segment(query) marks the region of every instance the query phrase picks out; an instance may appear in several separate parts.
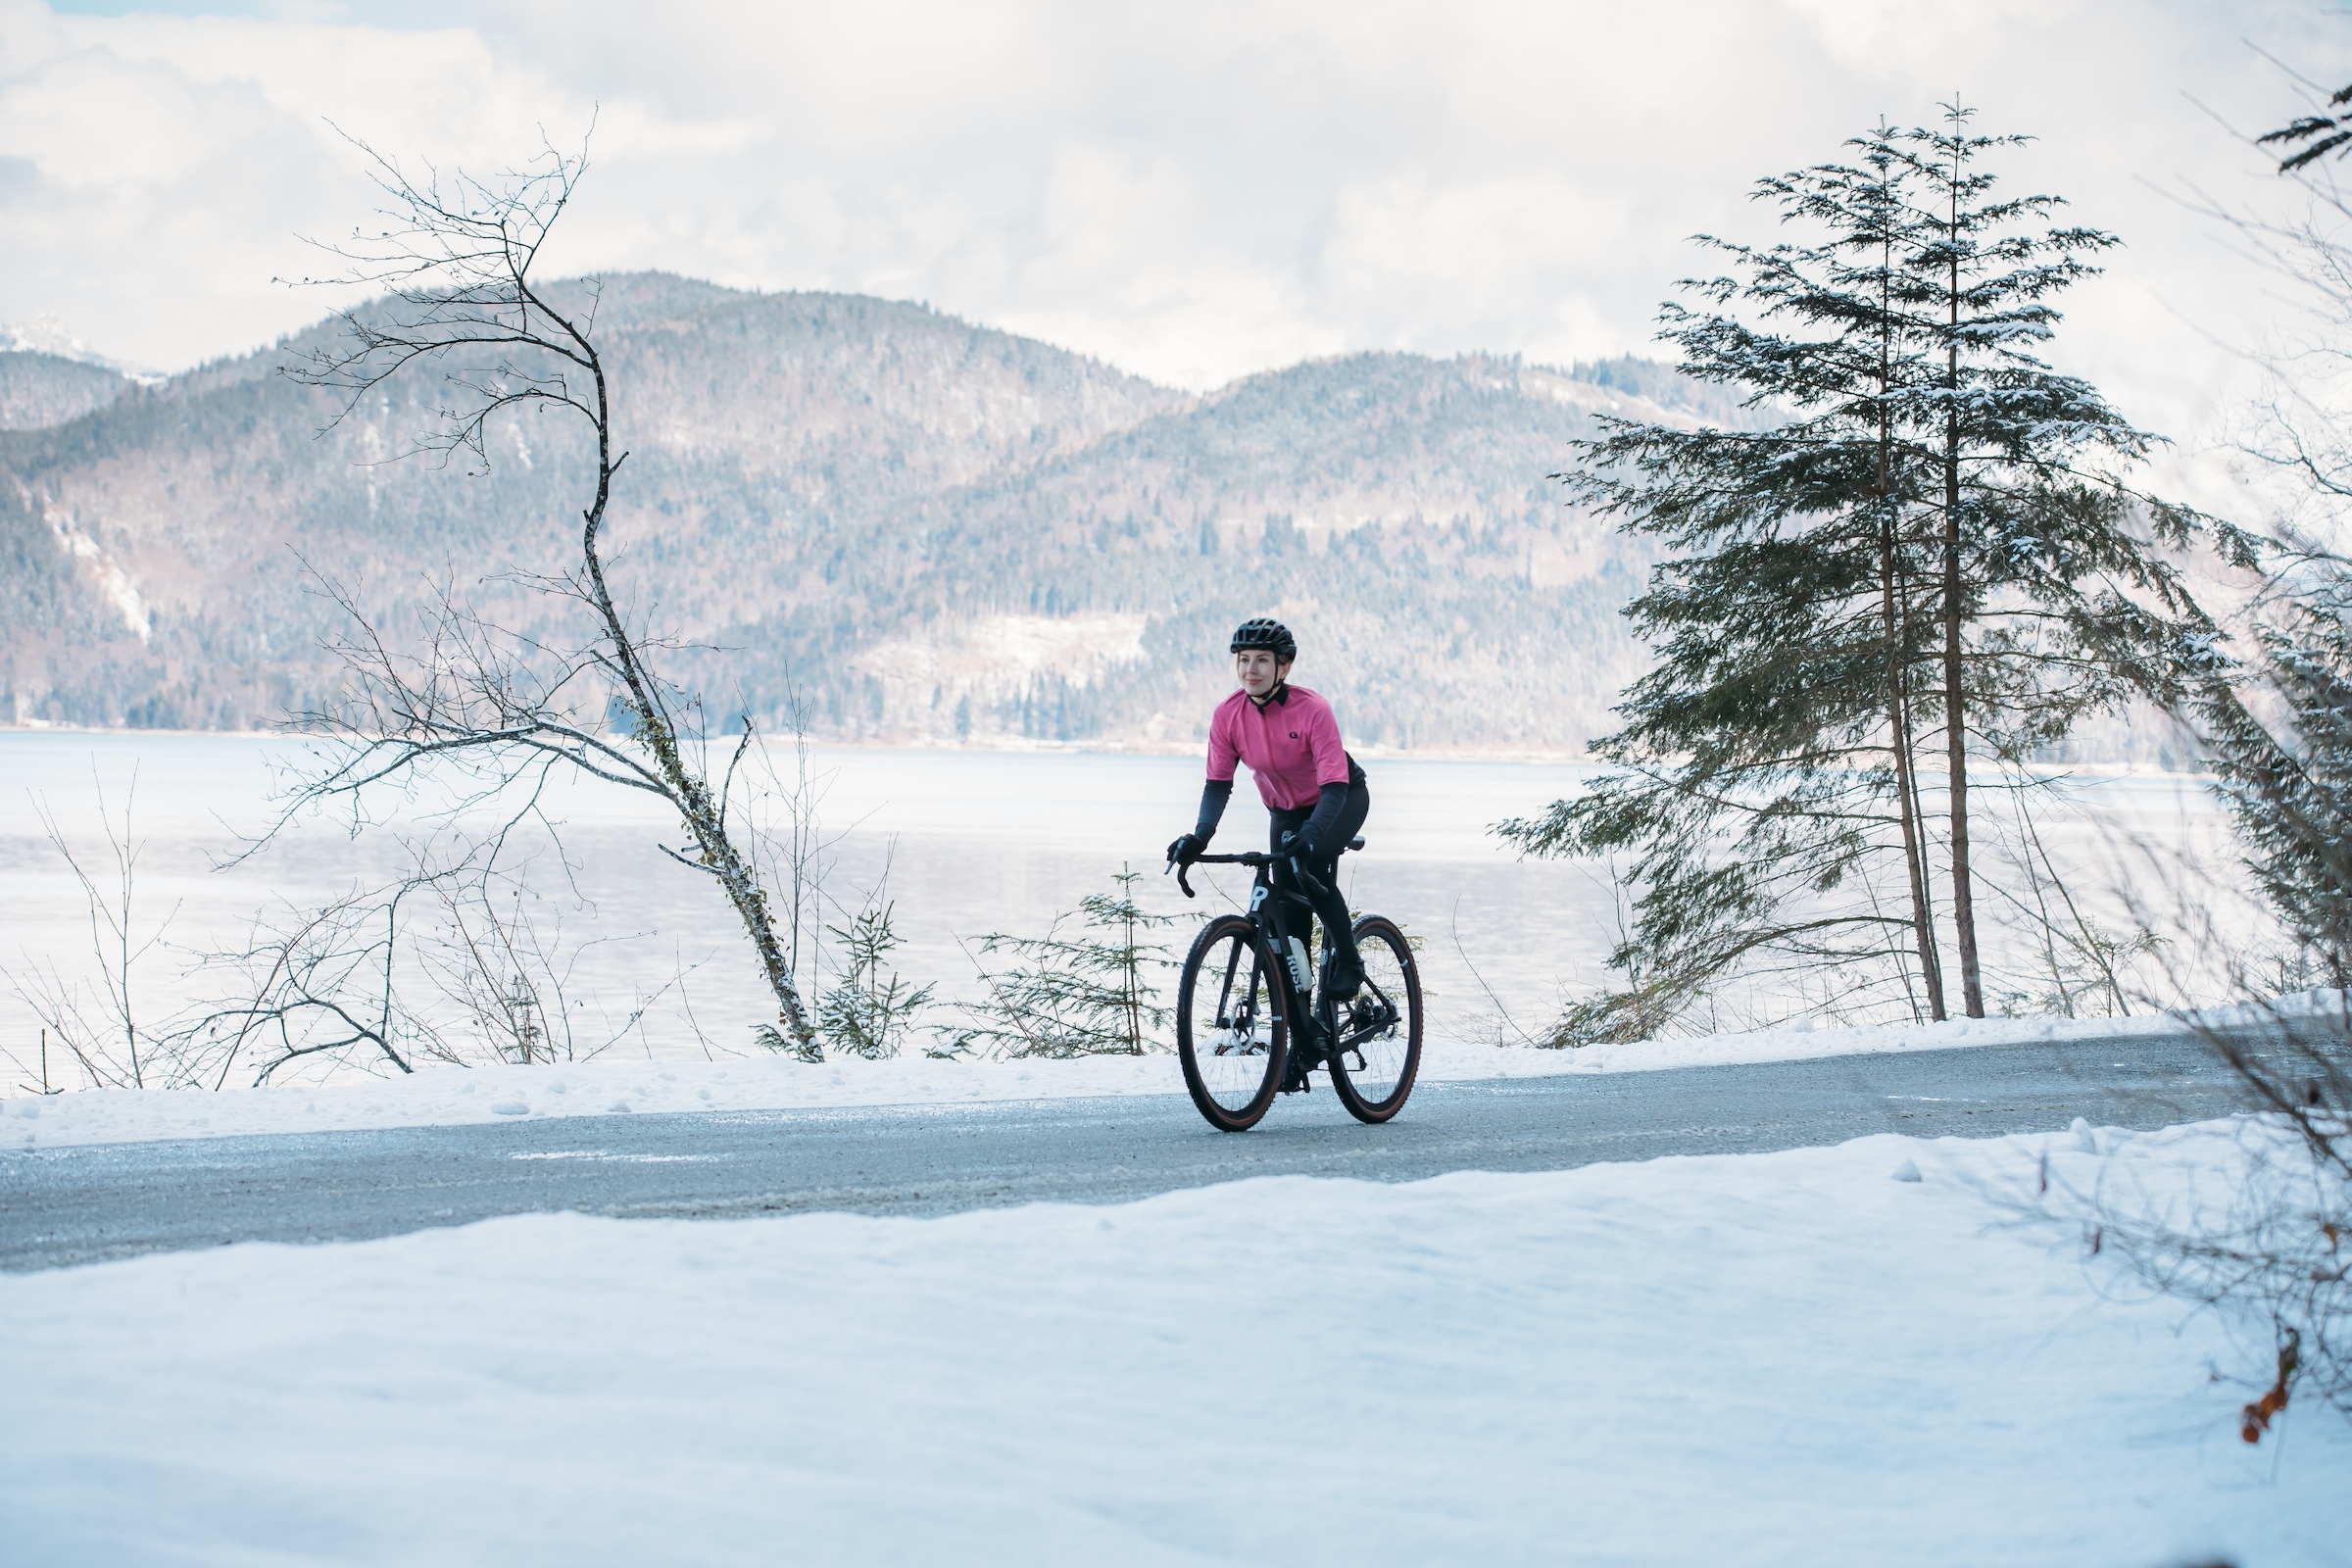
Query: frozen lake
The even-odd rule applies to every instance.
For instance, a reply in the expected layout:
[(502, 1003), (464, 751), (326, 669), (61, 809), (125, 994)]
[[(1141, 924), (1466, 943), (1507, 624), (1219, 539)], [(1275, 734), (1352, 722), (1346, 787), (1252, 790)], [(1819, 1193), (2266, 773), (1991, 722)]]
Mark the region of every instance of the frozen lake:
[[(1193, 821), (1201, 767), (1197, 758), (1117, 755), (818, 749), (809, 757), (832, 848), (824, 889), (838, 922), (884, 880), (906, 945), (895, 955), (901, 972), (951, 1002), (979, 992), (971, 955), (985, 932), (1036, 935), (1127, 864), (1147, 874), (1135, 885), (1146, 907), (1182, 918), (1162, 935), (1178, 955), (1200, 919), (1244, 896), (1248, 876), (1234, 868), (1197, 872), (1202, 899), (1189, 906), (1159, 868), (1165, 843)], [(138, 970), (147, 1016), (164, 1016), (220, 982), (185, 973), (189, 954), (237, 944), (257, 911), (274, 903), (315, 904), (394, 873), (399, 852), (380, 831), (353, 838), (329, 821), (306, 821), (259, 856), (227, 870), (214, 866), (271, 820), (272, 770), (300, 754), (284, 737), (0, 730), (0, 962), (78, 976), (92, 966), (85, 898), (45, 837), (36, 806), (44, 805), (89, 866), (106, 858), (98, 807), (101, 790), (118, 815), (136, 776), (137, 929), (164, 928), (167, 942)], [(1384, 759), (1368, 763), (1374, 800), (1365, 854), (1343, 860), (1352, 904), (1395, 916), (1420, 938), (1432, 1026), (1451, 1038), (1512, 1039), (1548, 1021), (1564, 995), (1598, 983), (1616, 930), (1610, 891), (1588, 867), (1516, 858), (1488, 829), (1577, 790), (1591, 770), (1573, 763)], [(535, 921), (566, 955), (578, 1044), (609, 1040), (647, 994), (663, 994), (612, 1049), (664, 1057), (743, 1051), (770, 1008), (733, 916), (708, 881), (658, 853), (658, 839), (678, 829), (646, 797), (601, 786), (554, 788), (546, 805), (576, 868), (569, 877), (543, 852), (526, 876)], [(2082, 792), (2094, 809), (2052, 830), (2055, 854), (2082, 865), (2113, 861), (2120, 840), (2213, 845), (2220, 819), (2196, 780), (2138, 775), (2096, 780)], [(1216, 844), (1221, 852), (1263, 845), (1264, 813), (1245, 782)], [(31, 1012), (10, 1000), (0, 1041), (23, 1062), (36, 1043)]]
[[(1111, 755), (819, 749), (810, 756), (831, 849), (827, 898), (852, 910), (884, 877), (906, 944), (896, 956), (904, 974), (953, 1000), (978, 991), (971, 951), (988, 931), (1036, 935), (1127, 864), (1148, 874), (1135, 885), (1146, 907), (1183, 918), (1162, 936), (1179, 954), (1197, 920), (1246, 894), (1247, 872), (1200, 868), (1192, 905), (1159, 870), (1165, 844), (1194, 820), (1201, 766), (1196, 759)], [(90, 966), (85, 899), (44, 835), (35, 803), (44, 803), (76, 850), (103, 860), (99, 790), (119, 816), (134, 777), (140, 928), (169, 919), (169, 942), (188, 951), (232, 943), (270, 901), (318, 902), (396, 870), (391, 843), (314, 820), (235, 868), (213, 866), (271, 821), (272, 769), (300, 754), (282, 737), (0, 731), (0, 872), (10, 892), (0, 914), (0, 959), (21, 968), (26, 956), (70, 972)], [(1499, 996), (1531, 1029), (1553, 1008), (1560, 980), (1599, 974), (1608, 899), (1577, 867), (1519, 861), (1486, 833), (1489, 823), (1540, 808), (1578, 786), (1587, 771), (1578, 765), (1389, 760), (1373, 765), (1369, 852), (1343, 861), (1354, 905), (1392, 914), (1428, 941), (1422, 956), (1435, 1009), (1457, 1028), (1493, 1010), (1455, 953), (1456, 932)], [(770, 1008), (730, 910), (704, 878), (662, 856), (655, 845), (669, 822), (650, 799), (600, 786), (555, 789), (548, 808), (577, 868), (577, 903), (545, 854), (530, 878), (547, 921), (560, 917), (566, 946), (592, 941), (581, 974), (600, 1013), (626, 1012), (631, 995), (674, 984), (627, 1048), (661, 1054), (743, 1048)], [(1245, 782), (1218, 837), (1219, 852), (1263, 846), (1266, 816)], [(144, 969), (159, 1013), (188, 997), (172, 954), (158, 952)], [(28, 1023), (20, 1006), (5, 1025), (9, 1046), (22, 1050)], [(671, 1004), (681, 970), (694, 1022)]]

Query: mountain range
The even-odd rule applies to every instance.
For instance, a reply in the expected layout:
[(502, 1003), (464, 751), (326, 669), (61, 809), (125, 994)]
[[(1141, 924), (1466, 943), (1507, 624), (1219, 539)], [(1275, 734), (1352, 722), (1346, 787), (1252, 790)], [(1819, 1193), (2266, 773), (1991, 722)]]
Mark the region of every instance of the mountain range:
[[(1333, 698), (1351, 743), (1369, 748), (1579, 753), (1640, 662), (1618, 613), (1648, 566), (1637, 546), (1564, 505), (1553, 474), (1601, 414), (1679, 422), (1740, 418), (1723, 399), (1647, 361), (1546, 368), (1500, 356), (1350, 355), (1269, 371), (1200, 396), (1156, 385), (1082, 356), (908, 304), (836, 293), (744, 293), (666, 274), (637, 272), (592, 285), (624, 463), (611, 512), (613, 584), (640, 625), (680, 642), (664, 665), (722, 708), (774, 723), (799, 702), (818, 739), (1172, 746), (1197, 740), (1229, 681), (1224, 635), (1247, 614), (1281, 615), (1303, 645), (1296, 679)], [(437, 382), (398, 381), (353, 410), (276, 370), (337, 329), (329, 322), (261, 352), (153, 380), (30, 348), (0, 355), (0, 722), (246, 729), (321, 701), (340, 680), (326, 644), (349, 628), (329, 583), (398, 643), (417, 636), (440, 584), (505, 626), (561, 641), (578, 634), (571, 608), (526, 585), (572, 561), (591, 464), (584, 423), (555, 416), (501, 418), (478, 470), (403, 455), (431, 417)]]

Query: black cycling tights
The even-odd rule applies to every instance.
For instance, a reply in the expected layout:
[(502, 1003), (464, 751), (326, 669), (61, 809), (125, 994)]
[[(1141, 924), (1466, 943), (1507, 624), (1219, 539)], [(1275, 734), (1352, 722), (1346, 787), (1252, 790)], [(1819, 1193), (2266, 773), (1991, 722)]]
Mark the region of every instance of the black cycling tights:
[[(1337, 853), (1306, 861), (1306, 868), (1326, 890), (1321, 895), (1307, 894), (1323, 925), (1326, 954), (1344, 955), (1351, 963), (1359, 962), (1345, 898), (1338, 889)], [(1351, 781), (1331, 841), (1342, 846), (1359, 834), (1369, 814), (1369, 791), (1360, 775)], [(1270, 850), (1280, 854), (1285, 833), (1299, 831), (1312, 813), (1312, 808), (1271, 809)], [(1297, 887), (1286, 860), (1269, 868), (1276, 886), (1304, 894), (1307, 890)]]

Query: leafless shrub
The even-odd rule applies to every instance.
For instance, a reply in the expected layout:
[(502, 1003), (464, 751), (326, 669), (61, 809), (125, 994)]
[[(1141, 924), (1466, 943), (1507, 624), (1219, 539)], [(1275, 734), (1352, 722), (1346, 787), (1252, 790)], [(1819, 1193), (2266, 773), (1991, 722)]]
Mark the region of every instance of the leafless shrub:
[[(824, 963), (825, 937), (836, 934), (831, 921), (845, 914), (828, 893), (840, 846), (850, 831), (826, 820), (825, 807), (834, 778), (817, 767), (809, 742), (810, 710), (798, 688), (788, 684), (784, 712), (791, 744), (783, 766), (774, 741), (748, 749), (741, 760), (751, 784), (744, 812), (745, 829), (752, 856), (780, 900), (779, 934), (793, 974), (812, 973)], [(798, 1054), (798, 1049), (764, 1026), (757, 1035), (766, 1048)], [(819, 1038), (831, 1038), (819, 1019)]]
[[(2179, 716), (2193, 728), (2215, 773), (2215, 788), (2235, 828), (2240, 859), (2226, 880), (2199, 866), (2147, 867), (2133, 898), (2145, 927), (2159, 899), (2185, 958), (2144, 1004), (2182, 1015), (2242, 1088), (2254, 1112), (2247, 1159), (2224, 1200), (2179, 1210), (2103, 1204), (2087, 1221), (2093, 1245), (2113, 1245), (2148, 1281), (2170, 1294), (2268, 1325), (2270, 1342), (2239, 1430), (2247, 1443), (2258, 1442), (2294, 1397), (2305, 1396), (2352, 1415), (2352, 1289), (2347, 1288), (2346, 1229), (2352, 1229), (2352, 1015), (2345, 987), (2352, 976), (2352, 568), (2320, 548), (2279, 548), (2275, 540), (2270, 576), (2245, 609), (2237, 643), (2191, 649), (2201, 673)], [(2194, 1006), (2216, 977), (2228, 1005)]]
[(342, 337), (284, 366), (290, 378), (339, 398), (338, 423), (399, 377), (438, 377), (435, 422), (416, 434), (415, 454), (487, 467), (494, 422), (528, 412), (581, 419), (593, 436), (597, 463), (576, 560), (561, 573), (514, 576), (514, 583), (540, 594), (574, 630), (568, 641), (520, 631), (486, 618), (446, 582), (436, 586), (418, 639), (398, 645), (339, 584), (322, 584), (354, 629), (336, 648), (347, 677), (341, 700), (295, 722), (335, 742), (329, 760), (298, 785), (289, 810), (333, 804), (364, 820), (371, 794), (384, 788), (454, 787), (459, 810), (486, 808), (516, 791), (533, 795), (554, 770), (653, 796), (674, 812), (684, 843), (658, 846), (675, 861), (710, 878), (740, 919), (778, 1009), (758, 1038), (805, 1060), (822, 1057), (736, 795), (737, 771), (758, 747), (748, 713), (729, 749), (700, 698), (661, 676), (656, 660), (679, 645), (632, 621), (609, 585), (603, 534), (614, 480), (628, 455), (613, 448), (612, 388), (595, 339), (596, 290), (574, 305), (558, 302), (533, 271), (544, 244), (571, 201), (587, 161), (548, 148), (526, 168), (490, 182), (428, 169), (419, 175), (362, 144), (385, 203), (378, 226), (323, 248), (341, 267), (332, 283), (383, 290), (368, 307), (341, 312)]
[(530, 884), (528, 863), (504, 837), (487, 845), (460, 836), (455, 860), (435, 861), (433, 842), (408, 844), (410, 868), (389, 882), (314, 906), (289, 904), (257, 919), (242, 947), (204, 956), (201, 968), (234, 999), (210, 1004), (174, 1034), (177, 1055), (217, 1087), (239, 1073), (261, 1084), (299, 1062), (320, 1059), (342, 1066), (409, 1073), (418, 1062), (540, 1064), (584, 1059), (602, 1054), (638, 1027), (649, 1008), (685, 980), (685, 968), (650, 993), (637, 989), (617, 1018), (603, 996), (590, 1001), (579, 968), (604, 947), (629, 937), (569, 941), (563, 916)]
[(2187, 1298), (2253, 1311), (2270, 1325), (2273, 1346), (2240, 1430), (2255, 1443), (2299, 1393), (2352, 1414), (2352, 1288), (2347, 1288), (2347, 1229), (2352, 1229), (2352, 560), (2339, 551), (2341, 503), (2352, 496), (2352, 412), (2341, 395), (2352, 352), (2352, 247), (2342, 229), (2352, 208), (2330, 172), (2350, 132), (2338, 121), (2351, 89), (2261, 138), (2307, 205), (2304, 216), (2279, 220), (2207, 206), (2256, 263), (2289, 285), (2304, 306), (2302, 330), (2265, 358), (2273, 392), (2239, 450), (2301, 486), (2304, 515), (2284, 514), (2259, 543), (2262, 571), (2237, 619), (2237, 636), (2183, 651), (2198, 672), (2177, 715), (2200, 738), (2237, 831), (2247, 879), (2275, 923), (2265, 939), (2249, 942), (2215, 929), (2208, 903), (2180, 898), (2192, 922), (2200, 915), (2240, 1004), (2228, 1014), (2194, 1014), (2207, 1044), (2242, 1085), (2273, 1140), (2228, 1203), (2180, 1220), (2126, 1220), (2120, 1231), (2130, 1256), (2153, 1282)]
[(386, 889), (351, 893), (316, 907), (289, 906), (257, 916), (245, 947), (204, 956), (203, 968), (224, 978), (233, 999), (206, 1007), (181, 1031), (185, 1055), (209, 1069), (210, 1087), (220, 1088), (242, 1066), (258, 1086), (294, 1063), (324, 1057), (339, 1065), (360, 1061), (411, 1073), (418, 1056), (446, 1054), (429, 1023), (411, 1004), (400, 981), (403, 906), (431, 882), (411, 876)]
[[(2010, 954), (2004, 984), (1996, 985), (2000, 1012), (2013, 1016), (2099, 1017), (2132, 1016), (2133, 996), (2142, 989), (2144, 964), (2161, 958), (2170, 939), (2124, 900), (2126, 923), (2119, 926), (2086, 897), (2099, 875), (2093, 866), (2061, 863), (2017, 791), (2012, 791), (2013, 822), (1988, 822), (1987, 849), (2011, 867), (2011, 875), (1987, 882), (1992, 922), (2003, 931)], [(2112, 870), (2115, 846), (2110, 841), (2108, 859)]]
[[(50, 1082), (45, 1056), (52, 1039), (89, 1087), (130, 1088), (174, 1086), (188, 1081), (189, 1069), (175, 1049), (174, 1031), (146, 1013), (143, 970), (168, 948), (164, 937), (177, 906), (152, 923), (141, 915), (136, 865), (146, 842), (134, 833), (135, 769), (123, 798), (119, 827), (109, 809), (104, 783), (92, 775), (105, 847), (102, 856), (76, 850), (44, 801), (31, 803), (47, 837), (83, 895), (92, 961), (86, 974), (60, 969), (56, 955), (21, 954), (15, 965), (0, 964), (0, 977), (41, 1028), (44, 1059), (39, 1074), (45, 1092)], [(30, 1070), (10, 1053), (20, 1073)]]
[[(2308, 1102), (2239, 1122), (2226, 1161), (2207, 1160), (2204, 1181), (2172, 1183), (2163, 1191), (2106, 1174), (2090, 1191), (2045, 1190), (2041, 1208), (2079, 1227), (2086, 1253), (2117, 1257), (2147, 1285), (2173, 1298), (2214, 1311), (2234, 1329), (2253, 1331), (2267, 1343), (2215, 1376), (2236, 1384), (2250, 1395), (2236, 1423), (2243, 1442), (2258, 1443), (2293, 1401), (2352, 1414), (2352, 1189), (2341, 1160), (2347, 1147), (2345, 1119)], [(2252, 1081), (2275, 1082), (2317, 1060), (2341, 1074), (2345, 1021), (2339, 1005), (2332, 1019), (2288, 1008), (2256, 1009), (2201, 1029), (2209, 1043)]]
[(2047, 1205), (2081, 1227), (2087, 1250), (2117, 1254), (2152, 1287), (2263, 1331), (2269, 1345), (2227, 1375), (2250, 1390), (2238, 1430), (2247, 1443), (2257, 1443), (2295, 1398), (2352, 1413), (2352, 1015), (2343, 956), (2352, 950), (2352, 739), (2328, 665), (2352, 676), (2352, 644), (2317, 636), (2310, 599), (2248, 635), (2254, 652), (2240, 662), (2211, 650), (2193, 721), (2217, 774), (2216, 790), (2237, 828), (2238, 863), (2221, 868), (2143, 847), (2125, 898), (2139, 928), (2173, 931), (2169, 964), (2143, 967), (2132, 995), (2140, 1012), (2171, 1012), (2191, 1028), (2242, 1090), (2252, 1115), (2241, 1124), (2234, 1167), (2185, 1199), (2107, 1188), (2091, 1195), (2062, 1193)]
[[(652, 933), (566, 941), (564, 911), (541, 897), (524, 872), (493, 863), (431, 879), (431, 918), (413, 939), (418, 961), (439, 999), (458, 1006), (467, 1033), (493, 1059), (524, 1065), (587, 1059), (603, 1054), (638, 1027), (650, 1007), (684, 981), (684, 970), (650, 993), (636, 989), (618, 1019), (611, 1014), (611, 988), (593, 996), (580, 971), (609, 948)], [(455, 1031), (445, 1026), (435, 1033), (433, 1054), (458, 1059)]]

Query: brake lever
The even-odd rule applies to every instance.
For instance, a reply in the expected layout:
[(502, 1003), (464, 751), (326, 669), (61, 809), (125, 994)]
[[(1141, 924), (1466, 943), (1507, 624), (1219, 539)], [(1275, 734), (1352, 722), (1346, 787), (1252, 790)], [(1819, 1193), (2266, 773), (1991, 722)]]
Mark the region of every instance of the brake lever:
[(1198, 894), (1189, 886), (1189, 866), (1180, 862), (1175, 867), (1178, 882), (1180, 887), (1188, 899), (1196, 898)]

